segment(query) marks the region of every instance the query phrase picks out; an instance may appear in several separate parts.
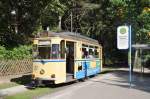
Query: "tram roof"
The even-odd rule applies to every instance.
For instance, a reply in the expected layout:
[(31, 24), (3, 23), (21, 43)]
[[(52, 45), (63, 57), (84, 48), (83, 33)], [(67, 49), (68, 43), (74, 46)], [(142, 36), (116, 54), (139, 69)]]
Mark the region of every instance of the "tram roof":
[[(80, 33), (74, 33), (74, 32), (59, 32), (59, 33), (55, 33), (55, 32), (48, 32), (47, 30), (46, 32), (42, 32), (38, 34), (37, 38), (42, 38), (42, 37), (61, 37), (66, 39), (73, 39), (73, 40), (85, 41), (86, 42), (97, 44), (99, 45), (98, 41), (94, 39), (87, 37), (86, 36), (80, 35)], [(45, 35), (44, 33), (46, 33)], [(44, 35), (43, 34), (44, 34)]]

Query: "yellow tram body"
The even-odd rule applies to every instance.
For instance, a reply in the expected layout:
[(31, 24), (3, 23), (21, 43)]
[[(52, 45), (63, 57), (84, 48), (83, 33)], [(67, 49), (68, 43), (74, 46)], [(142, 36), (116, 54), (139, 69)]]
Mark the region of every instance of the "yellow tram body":
[[(68, 32), (56, 33), (46, 32), (44, 32), (39, 34), (39, 36), (35, 37), (33, 41), (33, 58), (34, 56), (33, 65), (32, 80), (48, 81), (52, 82), (55, 84), (63, 83), (74, 80), (81, 79), (82, 79), (88, 76), (95, 75), (103, 70), (102, 69), (102, 46), (95, 40), (82, 36), (81, 35)], [(89, 54), (91, 53), (96, 57), (88, 58), (87, 54), (88, 55)]]

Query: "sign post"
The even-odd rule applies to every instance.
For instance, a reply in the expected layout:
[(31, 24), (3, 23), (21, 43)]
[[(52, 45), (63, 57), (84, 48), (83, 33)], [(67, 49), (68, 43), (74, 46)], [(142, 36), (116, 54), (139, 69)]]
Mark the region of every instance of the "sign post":
[(132, 46), (131, 37), (131, 24), (129, 27), (129, 53), (128, 51), (129, 55), (128, 53), (128, 58), (129, 72), (129, 77), (130, 87), (131, 89), (132, 79), (132, 67), (131, 60), (132, 62), (131, 57)]
[(132, 72), (131, 61), (131, 47), (132, 47), (131, 43), (132, 45), (131, 40), (131, 25), (129, 26), (119, 26), (117, 29), (117, 47), (119, 50), (123, 50), (128, 49), (128, 59), (129, 73), (129, 80), (130, 86), (131, 88), (132, 77), (132, 75), (131, 77), (132, 73), (131, 70)]

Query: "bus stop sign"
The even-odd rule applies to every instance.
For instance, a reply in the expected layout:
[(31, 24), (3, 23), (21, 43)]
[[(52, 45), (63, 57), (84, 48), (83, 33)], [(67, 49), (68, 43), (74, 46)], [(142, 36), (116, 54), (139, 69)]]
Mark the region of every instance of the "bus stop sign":
[(117, 48), (120, 49), (128, 49), (129, 47), (129, 27), (127, 26), (119, 26), (117, 29)]

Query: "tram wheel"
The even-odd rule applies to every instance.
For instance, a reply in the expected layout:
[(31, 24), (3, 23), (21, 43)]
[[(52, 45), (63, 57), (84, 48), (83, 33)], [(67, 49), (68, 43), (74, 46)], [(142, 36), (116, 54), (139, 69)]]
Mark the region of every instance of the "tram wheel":
[(37, 80), (36, 85), (38, 87), (40, 87), (42, 85), (42, 81), (41, 80)]

